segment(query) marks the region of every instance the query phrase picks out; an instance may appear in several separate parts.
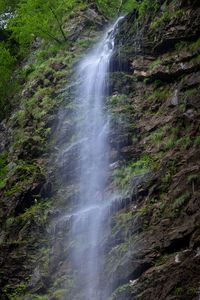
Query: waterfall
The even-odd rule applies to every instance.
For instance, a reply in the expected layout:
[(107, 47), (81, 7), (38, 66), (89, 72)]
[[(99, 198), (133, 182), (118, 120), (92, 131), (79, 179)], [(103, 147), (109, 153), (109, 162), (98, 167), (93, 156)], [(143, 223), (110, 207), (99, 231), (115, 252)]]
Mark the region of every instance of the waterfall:
[(107, 30), (104, 36), (95, 49), (82, 60), (78, 66), (76, 78), (80, 80), (80, 84), (77, 93), (78, 105), (79, 107), (77, 115), (78, 122), (77, 129), (77, 135), (80, 140), (80, 148), (77, 166), (80, 191), (78, 199), (73, 210), (71, 223), (72, 225), (70, 237), (71, 249), (71, 257), (72, 269), (75, 273), (77, 278), (76, 286), (80, 287), (81, 295), (77, 290), (71, 299), (92, 300), (102, 300), (107, 298), (106, 291), (101, 291), (100, 280), (100, 275), (103, 271), (103, 255), (102, 242), (105, 236), (106, 232), (105, 220), (108, 215), (109, 205), (106, 205), (106, 200), (105, 192), (109, 163), (109, 150), (108, 146), (109, 124), (109, 116), (105, 113), (103, 108), (105, 103), (106, 85), (110, 61), (114, 48), (114, 41), (118, 26), (121, 16), (112, 27)]

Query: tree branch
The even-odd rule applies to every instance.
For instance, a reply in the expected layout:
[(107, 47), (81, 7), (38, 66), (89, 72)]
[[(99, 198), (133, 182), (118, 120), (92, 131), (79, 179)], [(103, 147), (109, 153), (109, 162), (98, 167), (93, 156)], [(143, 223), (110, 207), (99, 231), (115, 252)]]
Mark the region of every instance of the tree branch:
[(118, 17), (120, 15), (122, 7), (127, 1), (128, 0), (121, 0), (120, 5), (118, 11)]
[(61, 23), (60, 23), (58, 18), (56, 14), (50, 5), (50, 9), (57, 22), (62, 35), (64, 39), (64, 41), (67, 41), (67, 38), (62, 28), (62, 27)]
[(61, 44), (62, 42), (58, 39), (52, 35), (52, 34), (47, 31), (42, 29), (41, 27), (37, 27), (38, 29), (39, 30), (47, 35), (52, 39), (56, 41), (57, 43)]

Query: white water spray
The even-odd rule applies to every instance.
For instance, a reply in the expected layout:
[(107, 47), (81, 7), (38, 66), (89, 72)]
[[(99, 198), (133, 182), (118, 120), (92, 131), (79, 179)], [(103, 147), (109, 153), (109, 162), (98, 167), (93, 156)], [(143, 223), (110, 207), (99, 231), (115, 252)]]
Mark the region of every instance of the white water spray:
[(102, 259), (103, 255), (102, 242), (106, 233), (105, 231), (104, 220), (108, 215), (109, 205), (105, 205), (105, 189), (109, 163), (109, 151), (107, 142), (109, 131), (109, 118), (103, 110), (106, 88), (107, 75), (111, 58), (114, 48), (114, 41), (119, 22), (123, 18), (121, 17), (116, 22), (106, 33), (101, 41), (91, 54), (90, 54), (80, 63), (77, 76), (82, 81), (78, 93), (79, 105), (80, 109), (78, 118), (80, 119), (78, 133), (81, 138), (80, 156), (78, 164), (80, 189), (80, 193), (76, 208), (72, 215), (72, 222), (71, 239), (74, 243), (72, 251), (72, 259), (73, 268), (76, 272), (81, 293), (77, 299), (77, 295), (72, 299), (91, 300), (104, 300), (106, 293), (101, 291), (101, 285), (99, 281), (102, 270)]

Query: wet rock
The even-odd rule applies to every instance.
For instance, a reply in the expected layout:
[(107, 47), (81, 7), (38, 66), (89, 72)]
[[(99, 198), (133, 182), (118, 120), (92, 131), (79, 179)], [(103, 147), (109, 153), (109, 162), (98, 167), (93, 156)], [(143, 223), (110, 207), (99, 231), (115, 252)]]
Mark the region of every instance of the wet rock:
[(30, 88), (36, 90), (38, 88), (42, 87), (43, 85), (43, 80), (39, 77), (35, 77), (31, 82), (30, 80), (29, 86)]
[(0, 153), (4, 152), (8, 147), (9, 142), (7, 138), (8, 136), (8, 131), (6, 125), (6, 120), (3, 120), (0, 124)]
[(184, 114), (184, 117), (185, 115), (188, 119), (193, 120), (194, 120), (195, 116), (194, 111), (193, 109), (191, 109), (187, 110)]
[(59, 71), (65, 68), (67, 66), (61, 61), (53, 61), (50, 65), (50, 67), (56, 71)]
[(24, 89), (21, 94), (22, 98), (30, 98), (34, 95), (34, 91), (30, 88), (26, 88), (28, 89)]
[(30, 288), (34, 288), (41, 279), (41, 275), (40, 272), (39, 267), (36, 267), (31, 277), (31, 279), (28, 285)]
[(173, 96), (171, 101), (172, 105), (176, 105), (175, 106), (179, 104), (178, 97), (178, 90), (176, 89)]

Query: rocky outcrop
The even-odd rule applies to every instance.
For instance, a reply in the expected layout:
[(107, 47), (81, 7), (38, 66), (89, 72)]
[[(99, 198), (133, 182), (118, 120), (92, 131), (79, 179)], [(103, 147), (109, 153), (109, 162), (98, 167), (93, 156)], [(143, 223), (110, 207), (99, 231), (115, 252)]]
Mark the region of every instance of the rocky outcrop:
[[(199, 299), (199, 285), (198, 281), (200, 270), (198, 266), (199, 257), (198, 252), (199, 246), (198, 235), (200, 222), (199, 215), (198, 192), (199, 178), (199, 152), (198, 148), (199, 132), (199, 111), (198, 107), (199, 89), (199, 53), (200, 49), (199, 38), (199, 4), (195, 3), (176, 1), (176, 11), (173, 10), (173, 3), (169, 1), (167, 8), (162, 6), (160, 11), (156, 13), (156, 19), (153, 15), (142, 22), (135, 13), (131, 14), (123, 21), (117, 44), (123, 59), (128, 61), (127, 67), (123, 69), (120, 64), (113, 69), (115, 78), (122, 69), (132, 78), (134, 86), (134, 95), (129, 94), (131, 106), (135, 108), (131, 121), (137, 129), (131, 136), (132, 140), (129, 147), (135, 148), (139, 156), (133, 155), (120, 157), (118, 164), (122, 166), (122, 175), (118, 176), (118, 182), (123, 186), (123, 175), (131, 183), (137, 170), (138, 159), (145, 172), (145, 165), (151, 157), (150, 167), (153, 173), (147, 182), (141, 183), (131, 193), (131, 203), (121, 210), (114, 218), (112, 233), (108, 240), (114, 241), (107, 253), (109, 267), (111, 271), (107, 280), (114, 290), (111, 299)], [(117, 49), (113, 60), (113, 64), (120, 60), (118, 56), (119, 50)], [(132, 173), (127, 168), (123, 168), (124, 158)]]
[[(104, 226), (110, 229), (100, 242), (100, 252), (102, 259), (101, 285), (109, 290), (111, 300), (139, 299), (144, 300), (199, 299), (199, 282), (200, 270), (199, 266), (200, 248), (199, 232), (200, 220), (199, 215), (200, 153), (199, 149), (200, 137), (199, 108), (200, 68), (199, 61), (200, 47), (199, 34), (200, 28), (199, 19), (200, 7), (198, 1), (180, 0), (176, 1), (161, 1), (156, 11), (148, 11), (143, 19), (136, 10), (123, 18), (116, 41), (116, 50), (111, 63), (107, 98), (104, 109), (110, 112), (110, 166), (106, 194), (112, 196), (112, 203)], [(79, 11), (78, 24), (74, 14), (67, 20), (65, 29), (70, 32), (72, 45), (53, 52), (44, 51), (45, 63), (35, 69), (30, 62), (25, 63), (29, 77), (21, 79), (24, 84), (19, 94), (18, 103), (9, 118), (1, 123), (0, 166), (1, 191), (0, 212), (1, 218), (0, 249), (1, 295), (2, 299), (49, 299), (53, 300), (72, 299), (75, 294), (81, 299), (84, 282), (78, 281), (78, 276), (73, 271), (70, 259), (70, 249), (74, 246), (69, 244), (67, 238), (70, 232), (74, 216), (69, 207), (76, 204), (79, 188), (76, 179), (76, 163), (81, 143), (76, 143), (73, 127), (81, 121), (77, 119), (75, 97), (75, 87), (81, 83), (74, 80), (73, 74), (77, 62), (107, 22), (92, 4), (88, 9)], [(10, 137), (6, 143), (5, 138), (10, 132)]]

